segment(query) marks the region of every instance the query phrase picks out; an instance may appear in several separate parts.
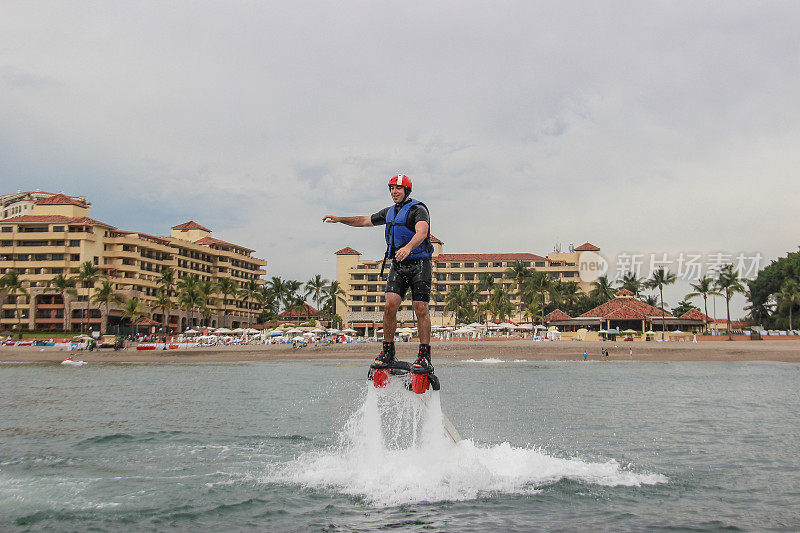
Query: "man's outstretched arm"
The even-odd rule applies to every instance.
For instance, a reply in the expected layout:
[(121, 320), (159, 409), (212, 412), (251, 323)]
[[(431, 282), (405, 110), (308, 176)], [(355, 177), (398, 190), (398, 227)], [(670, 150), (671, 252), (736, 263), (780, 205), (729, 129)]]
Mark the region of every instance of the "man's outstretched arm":
[(325, 215), (323, 218), (323, 222), (332, 223), (342, 223), (354, 227), (366, 227), (373, 226), (370, 216), (357, 216), (341, 217), (330, 215)]

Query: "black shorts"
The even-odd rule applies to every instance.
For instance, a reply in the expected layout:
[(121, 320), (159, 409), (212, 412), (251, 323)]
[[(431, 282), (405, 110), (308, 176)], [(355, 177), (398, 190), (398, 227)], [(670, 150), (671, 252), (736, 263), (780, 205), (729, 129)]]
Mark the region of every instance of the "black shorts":
[(385, 292), (391, 292), (399, 294), (403, 300), (408, 289), (411, 286), (412, 294), (412, 301), (430, 302), (432, 274), (432, 267), (430, 259), (420, 259), (418, 260), (407, 260), (402, 262), (392, 261), (387, 280)]

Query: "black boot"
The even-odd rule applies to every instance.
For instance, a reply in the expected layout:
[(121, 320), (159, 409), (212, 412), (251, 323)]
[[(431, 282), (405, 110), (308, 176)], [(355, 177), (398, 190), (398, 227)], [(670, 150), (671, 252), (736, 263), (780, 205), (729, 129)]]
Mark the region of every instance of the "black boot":
[(383, 342), (382, 350), (379, 355), (375, 360), (372, 366), (380, 368), (387, 368), (392, 366), (395, 362), (395, 347), (394, 342), (388, 341)]
[(411, 367), (411, 372), (417, 374), (425, 374), (433, 372), (433, 367), (431, 363), (431, 346), (428, 344), (420, 344), (418, 357)]

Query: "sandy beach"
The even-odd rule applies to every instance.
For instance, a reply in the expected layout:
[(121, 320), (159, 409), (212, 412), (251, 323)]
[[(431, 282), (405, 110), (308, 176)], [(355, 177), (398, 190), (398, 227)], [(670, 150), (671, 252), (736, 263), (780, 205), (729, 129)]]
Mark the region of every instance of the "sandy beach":
[[(723, 341), (652, 343), (577, 342), (573, 341), (539, 342), (528, 340), (505, 340), (469, 342), (435, 342), (432, 348), (434, 363), (439, 359), (480, 359), (493, 358), (505, 360), (581, 361), (586, 350), (590, 360), (598, 360), (602, 349), (608, 348), (611, 361), (630, 361), (629, 350), (633, 348), (633, 359), (640, 361), (761, 361), (800, 362), (800, 340), (736, 342)], [(357, 343), (322, 346), (316, 351), (311, 348), (292, 349), (291, 345), (259, 345), (207, 347), (176, 350), (137, 351), (133, 348), (117, 351), (109, 349), (72, 352), (62, 349), (34, 347), (0, 347), (0, 362), (59, 362), (69, 355), (88, 362), (221, 362), (355, 358), (370, 360), (381, 350), (378, 343)], [(398, 358), (411, 361), (416, 355), (417, 343), (397, 343)]]

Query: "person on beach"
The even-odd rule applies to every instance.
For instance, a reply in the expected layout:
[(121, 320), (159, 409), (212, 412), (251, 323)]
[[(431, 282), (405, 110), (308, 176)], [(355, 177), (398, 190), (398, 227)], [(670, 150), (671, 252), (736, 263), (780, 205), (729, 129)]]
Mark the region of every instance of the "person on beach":
[(587, 351), (584, 351), (583, 356), (583, 360), (586, 361), (588, 360), (588, 355)]
[(369, 216), (343, 216), (325, 215), (322, 222), (341, 223), (354, 227), (368, 227), (385, 225), (385, 239), (388, 246), (383, 260), (391, 260), (385, 291), (385, 302), (383, 319), (384, 339), (381, 351), (374, 364), (389, 367), (395, 360), (394, 338), (397, 322), (397, 312), (409, 288), (412, 294), (412, 304), (417, 320), (417, 328), (420, 341), (418, 357), (412, 366), (412, 372), (423, 373), (432, 371), (430, 338), (431, 326), (429, 307), (432, 273), (431, 259), (433, 250), (430, 240), (430, 217), (426, 204), (411, 198), (412, 180), (406, 175), (395, 175), (389, 179), (388, 185), (393, 204)]

